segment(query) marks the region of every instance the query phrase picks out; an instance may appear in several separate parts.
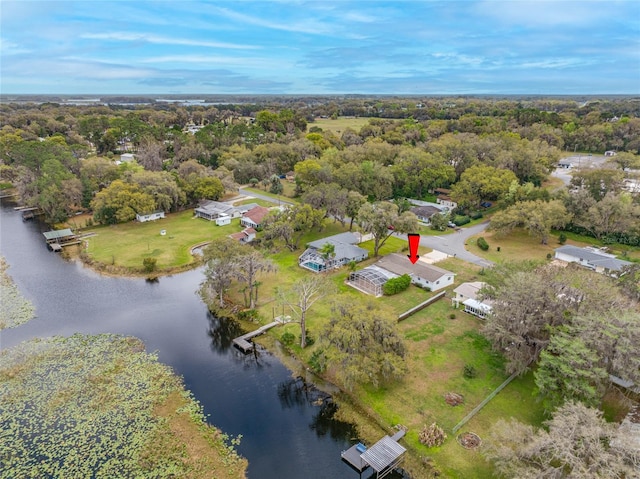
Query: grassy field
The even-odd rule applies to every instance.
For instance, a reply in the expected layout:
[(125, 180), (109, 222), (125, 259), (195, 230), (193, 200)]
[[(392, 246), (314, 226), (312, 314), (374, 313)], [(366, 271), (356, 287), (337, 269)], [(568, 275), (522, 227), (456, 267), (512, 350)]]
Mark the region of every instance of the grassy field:
[[(485, 232), (467, 239), (467, 246), (468, 250), (480, 257), (496, 262), (527, 260), (546, 260), (548, 255), (554, 256), (554, 250), (561, 246), (558, 238), (560, 233), (553, 232), (546, 245), (541, 243), (539, 239), (530, 236), (526, 230), (519, 228), (504, 237), (498, 237), (492, 232)], [(567, 239), (566, 244), (582, 247), (587, 246), (602, 246), (602, 243), (594, 238), (586, 237), (565, 232)], [(628, 256), (627, 260), (640, 260), (640, 248), (634, 248), (623, 245), (608, 245), (616, 255), (626, 251)], [(475, 243), (480, 236), (484, 237), (489, 245), (489, 250), (483, 251)], [(500, 251), (496, 250), (499, 246)]]
[[(234, 219), (229, 226), (218, 226), (213, 222), (194, 217), (193, 212), (189, 210), (178, 213), (168, 214), (165, 219), (144, 223), (132, 222), (110, 226), (102, 226), (84, 230), (83, 233), (95, 234), (85, 239), (87, 246), (86, 251), (90, 258), (100, 263), (128, 268), (141, 268), (143, 259), (149, 257), (157, 259), (157, 270), (176, 268), (188, 265), (195, 261), (189, 251), (193, 246), (243, 230), (238, 219)], [(166, 234), (160, 234), (164, 230)]]
[(350, 128), (357, 132), (364, 126), (368, 124), (371, 118), (363, 117), (340, 117), (336, 119), (326, 118), (316, 118), (314, 122), (308, 123), (307, 128), (308, 129), (315, 126), (321, 128), (325, 131), (330, 131), (339, 136), (348, 128)]

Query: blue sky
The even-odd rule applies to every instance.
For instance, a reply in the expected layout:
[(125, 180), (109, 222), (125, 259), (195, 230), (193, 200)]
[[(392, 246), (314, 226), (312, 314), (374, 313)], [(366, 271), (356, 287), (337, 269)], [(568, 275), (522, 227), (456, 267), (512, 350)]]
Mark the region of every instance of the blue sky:
[(517, 0), (449, 1), (198, 1), (12, 1), (0, 0), (1, 93), (100, 94), (159, 94), (164, 93), (263, 94), (640, 94), (640, 0), (576, 1)]

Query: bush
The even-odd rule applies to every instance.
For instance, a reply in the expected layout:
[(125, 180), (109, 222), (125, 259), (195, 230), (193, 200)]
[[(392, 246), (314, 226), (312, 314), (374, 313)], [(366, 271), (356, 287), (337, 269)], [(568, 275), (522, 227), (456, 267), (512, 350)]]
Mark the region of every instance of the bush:
[(567, 238), (566, 234), (562, 233), (561, 233), (558, 240), (559, 242), (559, 244), (564, 245), (566, 243), (567, 239)]
[(157, 263), (157, 259), (155, 258), (148, 257), (143, 259), (143, 268), (146, 273), (150, 273), (154, 271), (156, 269)]
[(292, 345), (295, 340), (295, 335), (290, 332), (286, 332), (282, 334), (281, 338), (281, 342), (286, 345), (288, 346)]
[(470, 218), (474, 220), (479, 219), (483, 217), (483, 213), (479, 211), (476, 211), (469, 214)]
[[(310, 331), (308, 329), (306, 332), (306, 347), (312, 346), (315, 342), (315, 340), (311, 335)], [(298, 337), (299, 341), (301, 341), (301, 337)]]
[(254, 309), (246, 309), (248, 310), (244, 310), (237, 313), (237, 317), (239, 320), (248, 321), (252, 321), (257, 318), (257, 311)]
[(326, 369), (327, 359), (323, 349), (314, 351), (309, 360), (309, 364), (312, 370), (318, 373), (323, 373)]
[(457, 226), (461, 226), (469, 223), (471, 220), (469, 216), (460, 215), (456, 215), (453, 219), (453, 223)]
[(463, 376), (467, 379), (472, 379), (476, 377), (477, 375), (477, 371), (474, 366), (470, 365), (465, 365), (463, 371)]
[(451, 313), (449, 316), (450, 319), (454, 319), (456, 318), (456, 314), (455, 313)]
[(484, 251), (487, 251), (489, 248), (489, 246), (487, 242), (484, 237), (479, 237), (477, 241), (477, 246)]
[(384, 295), (393, 295), (401, 292), (405, 290), (409, 287), (411, 283), (411, 278), (407, 273), (399, 277), (390, 279), (383, 285), (382, 289)]

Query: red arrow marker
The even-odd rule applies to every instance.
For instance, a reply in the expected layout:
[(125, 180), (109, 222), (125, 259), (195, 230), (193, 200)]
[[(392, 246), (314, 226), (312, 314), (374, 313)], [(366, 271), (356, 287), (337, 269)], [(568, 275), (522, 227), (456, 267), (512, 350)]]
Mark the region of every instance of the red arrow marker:
[(414, 265), (419, 258), (418, 251), (420, 240), (420, 234), (414, 234), (410, 233), (408, 235), (409, 249), (410, 254), (407, 255), (410, 260)]

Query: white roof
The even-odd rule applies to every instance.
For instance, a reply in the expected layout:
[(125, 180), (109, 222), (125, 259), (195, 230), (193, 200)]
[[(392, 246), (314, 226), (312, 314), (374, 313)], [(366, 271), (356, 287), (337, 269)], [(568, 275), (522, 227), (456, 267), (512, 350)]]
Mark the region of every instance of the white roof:
[(385, 436), (363, 453), (360, 457), (375, 470), (379, 472), (386, 468), (395, 462), (400, 456), (406, 452), (406, 449), (389, 436)]

